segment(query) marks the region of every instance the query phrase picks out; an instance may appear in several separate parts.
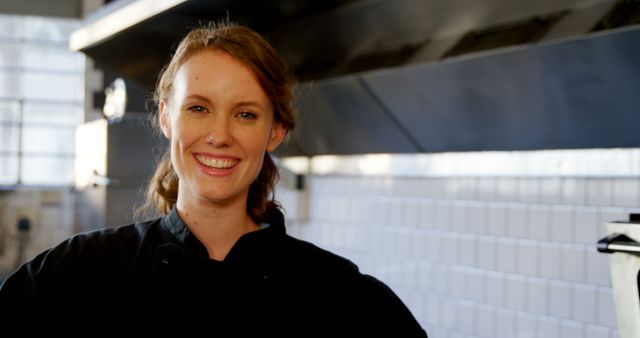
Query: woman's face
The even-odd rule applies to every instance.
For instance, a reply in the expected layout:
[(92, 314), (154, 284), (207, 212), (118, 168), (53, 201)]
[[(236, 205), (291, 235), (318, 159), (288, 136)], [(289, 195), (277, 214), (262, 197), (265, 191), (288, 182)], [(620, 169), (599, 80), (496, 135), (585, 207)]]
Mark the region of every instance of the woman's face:
[(179, 178), (178, 206), (192, 206), (203, 201), (221, 206), (233, 202), (246, 203), (249, 186), (257, 177), (262, 167), (265, 151), (273, 151), (280, 143), (287, 131), (280, 124), (275, 122), (271, 103), (251, 71), (240, 62), (224, 52), (209, 49), (199, 52), (188, 59), (177, 71), (172, 85), (173, 91), (167, 101), (160, 102), (160, 121), (163, 132), (170, 139), (172, 164)]

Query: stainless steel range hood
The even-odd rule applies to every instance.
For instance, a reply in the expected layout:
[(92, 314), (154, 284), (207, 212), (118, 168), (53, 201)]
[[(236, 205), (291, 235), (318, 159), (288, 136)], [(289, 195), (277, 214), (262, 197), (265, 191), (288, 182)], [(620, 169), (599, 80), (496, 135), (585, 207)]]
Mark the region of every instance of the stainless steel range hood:
[(587, 36), (571, 40), (516, 48), (510, 50), (430, 64), (380, 70), (316, 82), (305, 87), (300, 102), (301, 120), (297, 144), (305, 154), (332, 154), (509, 150), (631, 147), (640, 147), (637, 127), (640, 123), (638, 88), (640, 83), (640, 28)]
[[(296, 105), (300, 116), (300, 126), (289, 142), (278, 153), (283, 156), (333, 154), (439, 152), (452, 151), (640, 147), (633, 125), (638, 125), (636, 90), (640, 87), (640, 30), (635, 26), (593, 33), (616, 6), (615, 1), (523, 1), (493, 0), (482, 4), (469, 0), (444, 1), (394, 0), (364, 1), (242, 1), (116, 0), (92, 18), (72, 36), (72, 47), (94, 58), (98, 65), (138, 83), (148, 92), (136, 93), (148, 97), (159, 71), (179, 37), (197, 22), (227, 17), (261, 31), (283, 55), (301, 81)], [(127, 21), (115, 26), (104, 23), (119, 17), (126, 17)], [(131, 10), (147, 6), (148, 10)]]

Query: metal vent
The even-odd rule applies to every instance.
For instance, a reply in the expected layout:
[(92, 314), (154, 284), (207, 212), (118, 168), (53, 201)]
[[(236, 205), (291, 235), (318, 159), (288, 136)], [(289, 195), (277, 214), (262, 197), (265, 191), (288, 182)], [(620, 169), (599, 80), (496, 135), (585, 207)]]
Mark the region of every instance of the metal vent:
[(515, 45), (538, 42), (549, 30), (549, 29), (568, 13), (566, 10), (556, 13), (544, 16), (539, 16), (525, 21), (521, 21), (497, 26), (493, 26), (482, 30), (469, 32), (457, 43), (443, 55), (443, 58), (475, 52)]
[(595, 26), (592, 31), (598, 31), (617, 28), (631, 25), (640, 24), (640, 0), (622, 0), (617, 3)]
[(298, 67), (296, 70), (296, 76), (300, 81), (315, 80), (361, 72), (375, 69), (406, 65), (420, 48), (424, 47), (425, 43), (418, 43), (420, 44), (404, 45), (394, 49), (382, 50), (378, 50), (371, 52), (367, 52), (353, 57), (345, 62), (341, 60), (338, 56), (346, 51), (343, 50), (334, 54), (315, 57), (315, 60), (309, 60), (304, 62), (305, 67)]
[(423, 44), (418, 44), (416, 45), (406, 45), (393, 50), (381, 51), (373, 53), (369, 53), (358, 56), (345, 67), (344, 73), (352, 73), (361, 72), (374, 69), (391, 67), (406, 64), (420, 48), (424, 46)]

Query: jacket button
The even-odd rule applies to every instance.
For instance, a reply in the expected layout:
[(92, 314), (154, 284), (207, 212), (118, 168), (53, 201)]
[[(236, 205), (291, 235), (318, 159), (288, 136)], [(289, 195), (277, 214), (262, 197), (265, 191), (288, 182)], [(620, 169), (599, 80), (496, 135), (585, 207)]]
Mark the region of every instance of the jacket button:
[(165, 259), (162, 259), (161, 263), (165, 265), (169, 264), (170, 262), (171, 261), (167, 258), (163, 258)]

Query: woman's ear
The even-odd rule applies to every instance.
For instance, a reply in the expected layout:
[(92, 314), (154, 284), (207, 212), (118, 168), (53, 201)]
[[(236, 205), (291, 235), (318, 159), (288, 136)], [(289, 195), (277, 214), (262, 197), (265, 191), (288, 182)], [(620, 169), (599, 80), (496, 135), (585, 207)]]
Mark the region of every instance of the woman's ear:
[(269, 141), (267, 147), (267, 151), (270, 152), (275, 150), (281, 143), (286, 135), (287, 131), (287, 129), (282, 126), (282, 124), (278, 122), (275, 122), (273, 127), (271, 128), (271, 132), (269, 137)]
[(171, 132), (170, 117), (168, 116), (167, 105), (165, 101), (161, 100), (159, 104), (159, 120), (161, 129), (163, 133), (167, 139), (171, 140)]

